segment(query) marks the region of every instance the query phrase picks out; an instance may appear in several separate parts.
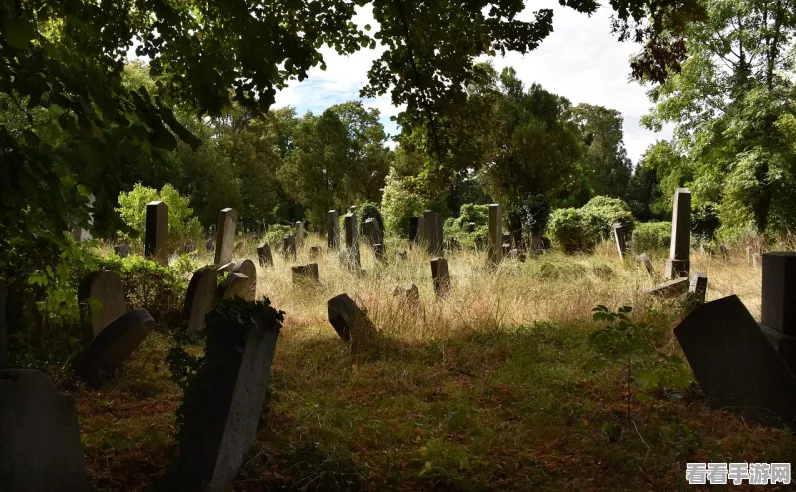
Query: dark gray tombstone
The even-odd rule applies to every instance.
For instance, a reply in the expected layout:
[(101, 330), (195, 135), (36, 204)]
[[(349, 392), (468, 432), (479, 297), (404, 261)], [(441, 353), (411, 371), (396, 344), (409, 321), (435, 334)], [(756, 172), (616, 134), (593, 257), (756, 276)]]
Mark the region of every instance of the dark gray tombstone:
[(708, 282), (708, 278), (706, 272), (697, 271), (692, 276), (689, 285), (689, 290), (688, 290), (690, 299), (693, 304), (701, 304), (705, 303)]
[(303, 246), (304, 236), (304, 221), (297, 221), (295, 224), (295, 229), (296, 245), (300, 250)]
[(238, 297), (245, 298), (250, 295), (251, 289), (251, 280), (244, 274), (236, 272), (234, 273), (229, 273), (224, 280), (218, 287), (216, 291), (216, 299), (228, 299)]
[(361, 268), (361, 262), (359, 246), (359, 234), (356, 214), (354, 212), (347, 214), (344, 218), (346, 249), (346, 260), (350, 269), (354, 271), (359, 271)]
[(8, 365), (8, 331), (6, 315), (6, 300), (7, 296), (5, 279), (0, 279), (0, 369), (2, 369)]
[(425, 234), (425, 220), (422, 216), (418, 218), (418, 226), (417, 233), (415, 239), (415, 243), (421, 243), (426, 241)]
[(321, 247), (317, 246), (311, 246), (309, 250), (309, 258), (312, 260), (317, 260), (321, 255)]
[(382, 262), (386, 261), (386, 254), (385, 250), (384, 245), (380, 243), (375, 243), (377, 244), (373, 244), (373, 249), (374, 255), (377, 260)]
[(664, 298), (670, 298), (685, 295), (688, 291), (690, 284), (689, 278), (682, 277), (668, 281), (654, 287), (643, 290), (641, 294)]
[(468, 233), (472, 233), (474, 232), (476, 227), (476, 223), (474, 222), (468, 222), (465, 226), (465, 232)]
[(355, 205), (353, 205), (349, 207), (349, 212), (352, 213), (356, 213), (357, 209), (357, 206)]
[(292, 280), (294, 284), (319, 283), (319, 272), (317, 263), (310, 263), (312, 264), (294, 266), (291, 268), (292, 272)]
[(653, 266), (651, 261), (649, 257), (646, 253), (643, 253), (639, 255), (638, 254), (637, 258), (645, 267), (649, 275), (652, 275), (654, 272)]
[(625, 233), (624, 228), (621, 223), (614, 223), (613, 226), (613, 234), (619, 257), (620, 260), (623, 260), (626, 249)]
[(214, 242), (212, 238), (208, 238), (205, 243), (206, 249), (207, 252), (211, 252), (213, 251), (215, 247)]
[(396, 252), (396, 258), (399, 260), (404, 261), (408, 259), (408, 254), (406, 250), (402, 249), (398, 249)]
[(395, 297), (399, 298), (400, 302), (405, 302), (413, 306), (419, 305), (420, 301), (419, 290), (417, 286), (413, 283), (411, 283), (405, 287), (398, 286), (395, 288), (393, 293)]
[[(184, 423), (180, 433), (178, 471), (180, 481), (187, 490), (227, 490), (237, 475), (244, 458), (254, 441), (265, 401), (270, 373), (281, 324), (268, 309), (230, 321), (211, 311), (206, 319), (209, 327), (204, 363), (188, 391), (186, 401), (197, 402), (186, 410)], [(220, 334), (228, 330), (245, 331), (246, 336), (237, 337), (224, 336)], [(239, 326), (229, 326), (234, 322)]]
[(339, 216), (337, 210), (329, 210), (327, 214), (327, 245), (329, 249), (338, 249), (340, 245), (339, 222)]
[(447, 261), (444, 257), (431, 258), (431, 268), (434, 291), (438, 297), (443, 297), (450, 291), (450, 278)]
[(257, 280), (257, 274), (256, 267), (253, 261), (249, 259), (242, 259), (234, 263), (231, 272), (234, 273), (239, 273), (245, 275), (248, 283), (244, 288), (242, 296), (246, 301), (252, 301), (256, 298)]
[(723, 259), (726, 260), (729, 258), (729, 251), (728, 247), (724, 244), (719, 245), (719, 249)]
[(437, 243), (436, 232), (436, 220), (434, 212), (425, 209), (423, 217), (424, 231), (423, 236), (426, 243), (426, 249), (429, 254), (434, 255), (434, 251)]
[(667, 279), (674, 279), (680, 277), (688, 277), (690, 270), (690, 243), (691, 221), (691, 192), (685, 188), (678, 188), (675, 193), (673, 202), (672, 225), (672, 229), (670, 245), (670, 256), (666, 263), (666, 269), (665, 274)]
[(168, 263), (168, 252), (166, 246), (168, 238), (168, 206), (162, 201), (154, 201), (147, 204), (146, 209), (146, 220), (144, 250), (145, 248), (145, 257), (150, 258), (164, 265)]
[(443, 219), (441, 213), (435, 213), (434, 216), (435, 241), (433, 255), (442, 255), (444, 247), (444, 236)]
[(327, 304), (329, 322), (343, 341), (351, 343), (351, 348), (355, 351), (366, 345), (375, 337), (376, 331), (374, 326), (367, 316), (347, 294), (343, 293), (330, 299)]
[(762, 258), (761, 260), (761, 255), (758, 253), (753, 253), (752, 256), (752, 267), (756, 269), (761, 268)]
[(634, 230), (631, 235), (631, 247), (634, 252), (638, 250), (638, 244), (639, 232), (636, 230)]
[(379, 244), (383, 244), (383, 237), (382, 232), (377, 220), (374, 218), (369, 218), (364, 221), (363, 227), (366, 239), (370, 245)]
[(216, 246), (214, 262), (217, 265), (225, 264), (231, 262), (233, 257), (234, 243), (238, 214), (236, 210), (231, 208), (224, 208), (219, 213), (216, 240)]
[(184, 329), (190, 332), (194, 332), (200, 329), (205, 323), (205, 316), (212, 309), (215, 298), (215, 294), (217, 287), (217, 269), (213, 266), (206, 266), (199, 269), (193, 274), (188, 286), (184, 303), (182, 316)]
[(418, 235), (419, 219), (418, 217), (410, 217), (409, 222), (409, 239), (410, 243), (415, 243)]
[(712, 406), (729, 409), (755, 419), (776, 423), (781, 421), (792, 426), (796, 421), (796, 379), (761, 331), (758, 325), (737, 296), (733, 295), (700, 305), (673, 330), (702, 390)]
[(488, 206), (488, 229), (489, 233), (488, 252), (491, 262), (496, 265), (499, 264), (502, 258), (503, 251), (502, 246), (502, 216), (501, 209), (499, 204), (492, 204)]
[(73, 364), (73, 368), (78, 375), (92, 382), (97, 382), (106, 376), (113, 375), (115, 372), (140, 345), (154, 325), (154, 320), (146, 309), (138, 308), (121, 315), (99, 333), (84, 350), (78, 355)]
[(84, 465), (78, 421), (73, 400), (70, 396), (61, 395), (46, 375), (39, 371), (30, 369), (0, 369), (0, 490), (12, 492), (51, 492), (55, 491), (88, 492), (89, 487)]
[(196, 251), (195, 244), (194, 246), (193, 242), (188, 242), (183, 248), (183, 254), (188, 254)]
[(287, 261), (291, 259), (296, 262), (297, 256), (297, 252), (295, 236), (292, 234), (285, 234), (283, 237), (283, 241), (282, 248), (283, 258)]
[(787, 335), (796, 336), (796, 252), (775, 252), (764, 254), (762, 258), (761, 322)]
[(266, 243), (261, 243), (257, 249), (258, 253), (258, 257), (259, 263), (261, 267), (273, 267), (273, 259), (270, 246)]
[[(125, 292), (121, 277), (114, 271), (96, 271), (89, 274), (82, 279), (78, 288), (78, 300), (84, 311), (83, 340), (89, 342), (114, 320), (126, 312), (127, 308), (125, 297)], [(99, 311), (92, 311), (90, 303), (99, 302)]]
[(114, 246), (114, 250), (115, 254), (122, 258), (126, 258), (130, 253), (131, 248), (128, 244), (124, 243)]

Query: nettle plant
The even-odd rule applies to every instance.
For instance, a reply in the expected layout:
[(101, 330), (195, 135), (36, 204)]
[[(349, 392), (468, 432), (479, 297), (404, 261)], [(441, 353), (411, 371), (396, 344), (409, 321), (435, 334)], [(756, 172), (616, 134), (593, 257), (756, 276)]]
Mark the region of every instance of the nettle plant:
[(603, 327), (589, 334), (588, 343), (595, 350), (595, 354), (586, 367), (595, 372), (609, 366), (621, 366), (626, 387), (626, 414), (628, 427), (633, 423), (631, 411), (634, 398), (643, 403), (648, 403), (653, 399), (649, 392), (655, 389), (685, 388), (694, 380), (684, 359), (676, 355), (668, 355), (657, 348), (653, 331), (642, 323), (634, 322), (629, 316), (632, 310), (630, 306), (622, 306), (614, 312), (604, 305), (599, 305), (593, 309), (592, 320), (604, 323)]

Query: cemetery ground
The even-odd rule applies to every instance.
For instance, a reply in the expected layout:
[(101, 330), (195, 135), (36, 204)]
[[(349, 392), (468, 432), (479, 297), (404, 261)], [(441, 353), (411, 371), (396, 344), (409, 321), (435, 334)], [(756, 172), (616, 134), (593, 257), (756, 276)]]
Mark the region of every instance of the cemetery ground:
[[(709, 407), (696, 389), (639, 389), (620, 362), (593, 372), (589, 364), (596, 354), (587, 337), (603, 325), (591, 319), (594, 306), (632, 306), (631, 319), (645, 324), (651, 345), (665, 354), (682, 355), (671, 330), (684, 315), (682, 301), (649, 299), (640, 292), (661, 282), (665, 251), (651, 254), (656, 271), (652, 277), (629, 253), (621, 263), (612, 244), (602, 244), (593, 255), (533, 254), (524, 262), (506, 258), (495, 272), (487, 266), (485, 254), (461, 250), (448, 253), (452, 288), (445, 298), (435, 299), (427, 253), (403, 243), (387, 243), (387, 264), (378, 262), (367, 245), (361, 245), (363, 274), (351, 274), (319, 237), (309, 236), (293, 263), (274, 251), (274, 267), (258, 267), (257, 297), (266, 296), (285, 314), (257, 438), (234, 485), (234, 490), (686, 490), (685, 462), (796, 462), (796, 445), (788, 428), (767, 427)], [(74, 381), (66, 368), (51, 366), (47, 371), (61, 390), (75, 397), (89, 479), (95, 491), (145, 490), (164, 474), (175, 431), (174, 413), (180, 403), (180, 389), (170, 381), (166, 356), (172, 342), (167, 328), (160, 327), (149, 336), (117, 377), (96, 389)], [(733, 249), (728, 260), (692, 251), (691, 270), (708, 273), (708, 301), (736, 293), (755, 317), (760, 315), (761, 272), (749, 264), (741, 248)], [(327, 319), (327, 300), (345, 291), (365, 310), (381, 334), (374, 343), (355, 355), (339, 338)], [(323, 246), (319, 259), (320, 283), (293, 283), (290, 266), (307, 263), (310, 246)], [(394, 296), (393, 289), (413, 282), (420, 288), (419, 305)], [(235, 258), (257, 258), (256, 242), (245, 239)], [(203, 249), (195, 256), (199, 264), (213, 264), (213, 257)], [(409, 250), (407, 260), (396, 259), (397, 247)], [(712, 486), (712, 490), (745, 490), (741, 487)]]

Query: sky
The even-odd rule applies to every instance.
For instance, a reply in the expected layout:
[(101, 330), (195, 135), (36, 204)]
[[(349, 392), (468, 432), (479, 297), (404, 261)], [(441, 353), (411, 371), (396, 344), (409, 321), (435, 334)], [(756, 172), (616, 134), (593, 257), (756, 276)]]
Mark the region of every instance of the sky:
[[(646, 88), (629, 79), (630, 73), (629, 57), (641, 47), (632, 43), (620, 43), (610, 31), (610, 7), (602, 7), (592, 18), (558, 5), (557, 0), (536, 0), (519, 17), (524, 20), (532, 18), (532, 11), (541, 8), (550, 8), (554, 10), (553, 26), (554, 32), (544, 40), (538, 48), (526, 55), (507, 53), (506, 57), (489, 58), (498, 71), (507, 66), (514, 67), (520, 79), (528, 86), (535, 82), (540, 84), (547, 90), (565, 97), (574, 104), (585, 103), (603, 106), (620, 111), (624, 118), (624, 140), (628, 155), (635, 164), (650, 144), (658, 140), (670, 139), (672, 130), (670, 126), (657, 133), (641, 127), (639, 121), (651, 106), (646, 95)], [(327, 66), (326, 72), (317, 67), (310, 69), (308, 78), (301, 82), (292, 81), (287, 88), (277, 93), (275, 107), (294, 106), (300, 115), (308, 111), (321, 112), (333, 104), (359, 99), (359, 91), (367, 82), (367, 73), (373, 61), (381, 54), (381, 50), (362, 50), (351, 56), (340, 56), (330, 48), (323, 48), (322, 52)], [(400, 130), (389, 118), (402, 110), (391, 105), (389, 94), (376, 99), (364, 100), (365, 105), (380, 110), (386, 131), (395, 136)], [(354, 21), (361, 26), (369, 23), (377, 28), (369, 9), (359, 8)]]

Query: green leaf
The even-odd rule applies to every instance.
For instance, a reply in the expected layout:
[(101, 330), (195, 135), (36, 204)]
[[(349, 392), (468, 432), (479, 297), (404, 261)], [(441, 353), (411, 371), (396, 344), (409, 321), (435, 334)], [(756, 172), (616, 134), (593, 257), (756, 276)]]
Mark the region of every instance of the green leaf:
[(29, 47), (31, 42), (35, 35), (35, 27), (33, 22), (25, 19), (11, 19), (6, 16), (4, 24), (4, 30), (3, 35), (7, 43), (14, 48), (25, 49)]

